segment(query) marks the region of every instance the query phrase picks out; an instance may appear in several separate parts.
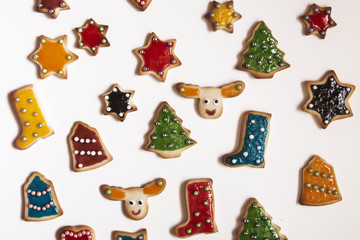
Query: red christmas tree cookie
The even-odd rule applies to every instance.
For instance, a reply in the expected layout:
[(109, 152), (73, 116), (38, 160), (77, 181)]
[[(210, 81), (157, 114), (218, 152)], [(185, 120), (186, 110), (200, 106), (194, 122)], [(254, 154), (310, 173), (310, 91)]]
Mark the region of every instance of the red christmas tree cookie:
[(307, 205), (316, 206), (332, 204), (342, 200), (342, 199), (337, 183), (334, 170), (332, 166), (319, 156), (314, 156), (307, 166), (303, 170), (303, 178), (302, 191), (300, 203), (303, 205)]
[(85, 171), (94, 169), (102, 166), (110, 162), (113, 158), (111, 154), (109, 153), (101, 139), (99, 134), (96, 129), (78, 120), (75, 124), (70, 135), (69, 136), (69, 140), (73, 162), (73, 170), (77, 172)]
[(188, 220), (183, 224), (177, 226), (175, 232), (177, 236), (183, 238), (192, 236), (197, 234), (204, 233), (208, 234), (210, 233), (214, 233), (218, 231), (217, 226), (214, 220), (214, 195), (212, 185), (212, 179), (194, 179), (188, 181), (186, 185), (186, 200), (188, 216)]
[(82, 226), (69, 226), (65, 227), (60, 230), (60, 240), (95, 240), (95, 235), (94, 231), (91, 227), (84, 225), (80, 225)]

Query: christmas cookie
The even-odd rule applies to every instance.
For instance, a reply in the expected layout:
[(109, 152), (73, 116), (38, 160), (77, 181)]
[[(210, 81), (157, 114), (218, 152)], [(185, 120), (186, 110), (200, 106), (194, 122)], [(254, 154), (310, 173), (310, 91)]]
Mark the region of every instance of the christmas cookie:
[(88, 19), (83, 27), (75, 28), (77, 34), (79, 39), (78, 40), (77, 47), (81, 49), (87, 49), (90, 54), (94, 56), (96, 56), (100, 47), (109, 47), (110, 45), (109, 41), (107, 40), (106, 35), (108, 29), (108, 25), (100, 25), (96, 23), (93, 19)]
[(219, 118), (222, 114), (223, 110), (223, 98), (228, 98), (235, 97), (239, 95), (244, 91), (245, 85), (243, 81), (236, 81), (238, 82), (231, 83), (218, 88), (219, 87), (199, 87), (198, 85), (194, 85), (182, 83), (177, 84), (177, 88), (180, 94), (185, 97), (190, 98), (199, 98), (199, 112), (202, 117), (208, 119), (215, 119)]
[(55, 39), (52, 39), (42, 35), (40, 37), (40, 42), (39, 47), (34, 53), (30, 55), (30, 59), (34, 62), (39, 65), (40, 69), (40, 78), (43, 79), (51, 75), (56, 75), (66, 80), (68, 76), (67, 71), (67, 65), (73, 62), (78, 59), (78, 56), (72, 52), (68, 50), (67, 45), (67, 36), (65, 35), (59, 37)]
[(334, 168), (323, 159), (318, 156), (314, 156), (308, 164), (303, 170), (303, 175), (302, 192), (300, 202), (303, 205), (318, 206), (332, 204), (341, 201), (342, 199), (337, 182), (335, 175)]
[(246, 71), (250, 73), (256, 78), (272, 78), (276, 72), (286, 69), (291, 66), (284, 60), (285, 53), (280, 50), (277, 46), (278, 42), (272, 35), (271, 30), (267, 27), (263, 21), (260, 21), (255, 27), (252, 35), (247, 43), (248, 47), (241, 55), (242, 61), (238, 68), (241, 70)]
[(62, 216), (63, 212), (57, 198), (54, 188), (53, 183), (38, 172), (34, 172), (29, 178), (25, 184), (23, 190), (25, 202), (24, 211), (24, 219), (27, 221), (44, 221), (53, 219)]
[(131, 233), (122, 231), (114, 231), (113, 234), (113, 240), (147, 240), (147, 232), (146, 228), (135, 233)]
[(316, 116), (321, 126), (325, 129), (332, 121), (349, 117), (353, 116), (352, 111), (348, 102), (355, 89), (355, 85), (341, 83), (338, 78), (334, 71), (329, 71), (322, 80), (318, 81), (308, 81), (305, 83), (309, 98), (302, 108), (303, 110), (312, 114)]
[(132, 112), (137, 110), (136, 106), (132, 101), (135, 91), (129, 90), (124, 90), (117, 84), (115, 84), (111, 89), (111, 90), (103, 94), (102, 97), (104, 99), (106, 106), (104, 113), (106, 115), (112, 115), (116, 117), (121, 121), (123, 122), (129, 112)]
[(131, 0), (131, 1), (134, 5), (136, 7), (140, 10), (143, 11), (145, 11), (152, 1), (153, 0)]
[(55, 133), (51, 126), (48, 125), (42, 112), (34, 92), (34, 85), (27, 85), (13, 92), (12, 96), (12, 100), (14, 104), (18, 117), (21, 123), (22, 128), (22, 132), (20, 136), (16, 142), (16, 147), (22, 150), (29, 148), (39, 140), (46, 138)]
[(60, 232), (60, 236), (59, 240), (95, 240), (95, 235), (94, 231), (91, 227), (84, 225), (80, 225), (82, 226), (67, 226), (62, 228)]
[(175, 56), (174, 51), (176, 43), (175, 39), (164, 41), (160, 40), (155, 33), (151, 33), (148, 38), (148, 42), (146, 46), (138, 48), (134, 50), (135, 54), (140, 58), (141, 62), (138, 73), (141, 75), (150, 74), (157, 78), (159, 80), (163, 82), (166, 80), (167, 72), (172, 68), (180, 66), (181, 64), (180, 60)]
[(331, 17), (331, 7), (322, 8), (315, 4), (311, 4), (310, 10), (306, 15), (302, 17), (302, 21), (304, 22), (306, 26), (305, 33), (306, 35), (310, 35), (314, 34), (318, 36), (323, 39), (326, 37), (326, 33), (328, 29), (336, 26), (337, 25), (333, 19)]
[(265, 161), (264, 156), (269, 134), (271, 114), (262, 112), (251, 111), (246, 113), (242, 125), (241, 134), (240, 136), (241, 142), (240, 146), (236, 152), (228, 154), (224, 157), (224, 164), (230, 167), (237, 167), (248, 166), (258, 168), (265, 168)]
[(83, 122), (79, 121), (75, 123), (75, 124), (69, 136), (69, 141), (72, 158), (72, 164), (74, 172), (80, 172), (94, 169), (102, 166), (110, 162), (113, 158), (111, 154), (109, 153), (101, 139), (100, 135), (96, 129), (91, 127)]
[(157, 153), (164, 158), (175, 158), (180, 157), (182, 152), (188, 148), (196, 144), (197, 142), (190, 138), (190, 130), (182, 127), (182, 120), (176, 115), (175, 110), (166, 102), (160, 103), (157, 113), (157, 115), (153, 124), (154, 128), (148, 135), (148, 142), (145, 147), (145, 150)]
[(37, 0), (37, 4), (36, 8), (38, 12), (46, 13), (53, 18), (57, 18), (58, 15), (60, 11), (65, 10), (69, 10), (70, 8), (66, 1), (64, 0)]
[(207, 16), (212, 26), (214, 31), (216, 31), (220, 29), (223, 29), (230, 33), (233, 33), (234, 29), (232, 25), (242, 17), (239, 13), (235, 11), (233, 5), (233, 1), (229, 1), (222, 4), (216, 1), (213, 1), (213, 8), (209, 14)]
[(164, 178), (160, 178), (148, 183), (143, 187), (134, 187), (125, 189), (121, 187), (116, 187), (105, 185), (101, 186), (101, 191), (106, 198), (116, 201), (120, 201), (124, 200), (125, 204), (124, 205), (126, 214), (130, 218), (134, 220), (140, 220), (146, 217), (149, 208), (148, 203), (148, 197), (155, 196), (159, 194), (164, 190), (166, 186), (166, 182)]
[(278, 226), (272, 223), (272, 217), (268, 214), (266, 212), (263, 206), (254, 198), (250, 200), (250, 201), (247, 207), (246, 206), (246, 211), (245, 215), (242, 220), (242, 225), (239, 231), (238, 238), (240, 240), (249, 240), (253, 239), (270, 240), (287, 240), (286, 236), (280, 233), (281, 228)]
[(188, 220), (183, 224), (177, 226), (175, 230), (175, 234), (179, 237), (184, 238), (192, 236), (197, 234), (204, 233), (208, 234), (211, 233), (215, 233), (218, 231), (217, 226), (214, 219), (214, 194), (212, 185), (213, 183), (212, 179), (194, 179), (188, 181), (186, 185), (186, 204), (188, 215)]

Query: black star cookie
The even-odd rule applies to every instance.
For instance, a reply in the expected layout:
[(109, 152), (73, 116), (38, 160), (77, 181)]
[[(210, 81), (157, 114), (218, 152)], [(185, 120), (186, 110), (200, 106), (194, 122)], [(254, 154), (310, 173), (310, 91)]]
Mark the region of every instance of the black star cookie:
[(130, 112), (136, 111), (137, 109), (136, 105), (132, 102), (133, 94), (134, 96), (135, 91), (129, 90), (124, 90), (117, 84), (115, 84), (111, 89), (111, 90), (103, 94), (102, 97), (104, 99), (106, 106), (104, 113), (106, 115), (113, 115), (117, 117), (120, 121), (124, 121), (126, 117), (126, 115)]
[(322, 80), (318, 81), (307, 81), (305, 84), (310, 97), (308, 101), (305, 104), (302, 109), (305, 111), (315, 115), (318, 119), (321, 125), (325, 129), (332, 121), (353, 116), (353, 114), (348, 101), (352, 94), (355, 89), (355, 85), (341, 83), (338, 78), (334, 71), (329, 71)]

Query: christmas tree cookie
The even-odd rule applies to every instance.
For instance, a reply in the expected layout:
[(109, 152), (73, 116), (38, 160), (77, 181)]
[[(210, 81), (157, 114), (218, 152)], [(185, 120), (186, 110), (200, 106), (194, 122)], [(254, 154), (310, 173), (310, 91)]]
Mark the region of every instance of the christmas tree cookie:
[(278, 42), (272, 35), (271, 31), (262, 20), (256, 25), (250, 38), (247, 43), (248, 47), (241, 55), (242, 61), (238, 68), (241, 70), (249, 72), (256, 78), (272, 78), (276, 72), (286, 69), (291, 66), (284, 60), (285, 53), (280, 50), (277, 46)]
[(229, 1), (222, 4), (214, 0), (213, 4), (213, 8), (210, 13), (207, 17), (209, 20), (215, 32), (216, 31), (220, 29), (223, 29), (230, 33), (233, 33), (234, 29), (233, 24), (237, 21), (242, 17), (239, 13), (235, 11), (233, 5), (234, 5), (233, 1)]
[(265, 167), (265, 161), (264, 156), (269, 134), (271, 114), (267, 113), (254, 111), (246, 112), (242, 125), (241, 134), (240, 136), (241, 142), (240, 146), (236, 152), (228, 154), (224, 157), (224, 164), (230, 167), (237, 167), (248, 166), (257, 168), (261, 168)]
[(62, 216), (63, 212), (58, 201), (52, 182), (44, 177), (43, 175), (38, 172), (34, 172), (29, 178), (25, 184), (23, 193), (24, 193), (25, 204), (24, 211), (24, 219), (27, 221), (44, 221), (53, 219)]
[(20, 136), (16, 142), (16, 147), (22, 150), (29, 148), (39, 140), (46, 138), (55, 133), (51, 126), (49, 126), (41, 110), (38, 102), (34, 92), (34, 85), (27, 85), (13, 92), (12, 96), (12, 100), (16, 110), (17, 115), (20, 120), (22, 128), (22, 132)]
[(122, 231), (114, 231), (113, 234), (113, 240), (147, 240), (147, 232), (146, 228), (135, 233), (131, 233)]
[(75, 123), (75, 124), (69, 136), (69, 140), (72, 157), (72, 162), (73, 170), (76, 172), (91, 170), (102, 166), (112, 161), (113, 157), (106, 148), (102, 140), (101, 139), (100, 135), (96, 129), (91, 127), (83, 122), (79, 121)]
[(342, 196), (341, 196), (335, 175), (334, 168), (323, 159), (318, 156), (314, 156), (308, 164), (303, 170), (303, 176), (302, 191), (300, 203), (303, 205), (318, 206), (332, 204), (338, 202), (342, 200)]
[(61, 11), (65, 10), (69, 10), (70, 8), (66, 1), (64, 0), (37, 0), (38, 3), (37, 4), (36, 8), (38, 12), (46, 13), (51, 17), (55, 19)]
[(94, 230), (90, 227), (85, 225), (80, 225), (82, 226), (69, 226), (63, 227), (60, 231), (60, 236), (59, 240), (95, 240), (95, 234)]
[(183, 224), (177, 226), (175, 230), (175, 234), (179, 237), (184, 238), (192, 236), (197, 234), (204, 233), (208, 234), (211, 233), (215, 233), (218, 231), (217, 226), (214, 219), (214, 194), (212, 185), (213, 183), (212, 179), (194, 179), (188, 181), (186, 185), (186, 203), (188, 215), (188, 220)]
[(190, 138), (190, 130), (182, 127), (182, 120), (176, 115), (175, 111), (166, 101), (160, 104), (158, 109), (156, 118), (154, 122), (154, 128), (148, 136), (148, 142), (145, 147), (145, 150), (157, 153), (164, 158), (175, 158), (180, 157), (182, 152), (188, 148), (196, 144), (196, 141)]
[(287, 240), (287, 237), (280, 233), (281, 228), (278, 226), (272, 223), (272, 217), (267, 214), (263, 206), (254, 198), (250, 200), (250, 201), (246, 209), (245, 217), (242, 219), (243, 224), (239, 231), (238, 240), (249, 240), (253, 239), (270, 240)]

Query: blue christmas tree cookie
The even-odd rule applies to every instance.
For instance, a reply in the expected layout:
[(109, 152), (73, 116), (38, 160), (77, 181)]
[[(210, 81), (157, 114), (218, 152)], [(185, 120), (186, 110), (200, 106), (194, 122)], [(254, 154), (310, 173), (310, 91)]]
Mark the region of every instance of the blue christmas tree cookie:
[(269, 128), (270, 124), (271, 114), (261, 112), (251, 111), (246, 113), (242, 125), (240, 140), (241, 141), (239, 149), (235, 152), (228, 154), (224, 157), (224, 164), (230, 167), (238, 167), (247, 166), (259, 168), (263, 168), (265, 166), (265, 162), (264, 155), (269, 133)]
[(114, 239), (112, 240), (147, 240), (147, 232), (146, 228), (135, 233), (132, 233), (120, 231), (115, 231), (113, 235), (114, 237)]
[(24, 219), (27, 221), (41, 221), (50, 220), (58, 217), (62, 215), (63, 213), (57, 198), (52, 182), (44, 177), (43, 175), (38, 172), (33, 172), (24, 186), (24, 197), (25, 201), (24, 214)]

